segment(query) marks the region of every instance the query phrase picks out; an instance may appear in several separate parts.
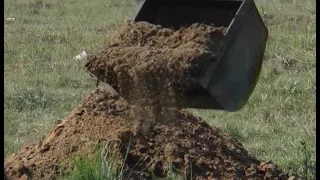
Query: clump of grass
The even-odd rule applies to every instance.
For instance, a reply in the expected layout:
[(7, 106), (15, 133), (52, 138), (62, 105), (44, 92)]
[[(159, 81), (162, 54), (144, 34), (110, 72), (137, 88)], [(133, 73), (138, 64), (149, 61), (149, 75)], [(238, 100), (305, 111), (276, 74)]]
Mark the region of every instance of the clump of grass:
[(305, 180), (315, 180), (316, 178), (316, 161), (314, 155), (315, 157), (315, 152), (310, 150), (305, 141), (301, 141), (300, 144), (301, 142), (299, 149), (300, 151), (299, 155), (300, 159), (300, 166), (292, 168), (291, 171), (292, 175), (298, 176), (304, 179)]
[[(126, 153), (124, 158), (124, 162), (120, 162), (118, 158), (117, 147), (119, 147), (109, 142), (103, 148), (100, 144), (93, 158), (89, 156), (79, 156), (74, 159), (73, 169), (68, 174), (67, 179), (74, 180), (119, 180), (131, 178), (131, 171), (129, 175), (124, 175), (124, 163), (127, 159), (128, 151), (130, 147), (130, 142), (128, 145)], [(153, 174), (151, 179), (160, 180), (183, 180), (184, 178), (180, 175), (178, 170), (174, 166), (168, 158), (164, 178), (160, 178), (154, 175)], [(189, 176), (192, 177), (192, 172)]]
[(47, 99), (51, 97), (46, 96), (42, 90), (40, 89), (39, 89), (35, 91), (27, 90), (25, 90), (17, 93), (11, 96), (7, 96), (5, 105), (6, 104), (10, 107), (14, 108), (15, 110), (19, 112), (24, 111), (30, 111), (34, 110), (38, 108), (45, 109), (49, 103), (52, 103), (53, 99), (49, 99)]
[(74, 180), (121, 180), (123, 177), (122, 166), (118, 164), (118, 161), (115, 150), (111, 148), (110, 144), (107, 144), (104, 149), (107, 152), (103, 153), (103, 148), (100, 147), (96, 153), (94, 158), (92, 160), (88, 157), (77, 157), (74, 161), (74, 167), (71, 173), (70, 174), (69, 179)]
[[(166, 177), (162, 179), (169, 180), (183, 180), (184, 178), (179, 174), (179, 170), (175, 168), (170, 158), (168, 157), (167, 159), (165, 173)], [(192, 174), (190, 174), (190, 177), (192, 177)]]

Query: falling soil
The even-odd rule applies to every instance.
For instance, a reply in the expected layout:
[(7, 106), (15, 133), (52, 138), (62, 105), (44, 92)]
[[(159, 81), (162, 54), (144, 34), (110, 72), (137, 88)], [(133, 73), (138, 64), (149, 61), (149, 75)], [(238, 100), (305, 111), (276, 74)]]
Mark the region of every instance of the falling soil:
[[(58, 122), (47, 136), (37, 144), (25, 145), (17, 154), (13, 154), (6, 158), (4, 165), (9, 179), (29, 179), (49, 179), (66, 170), (72, 168), (72, 158), (85, 153), (92, 153), (96, 150), (93, 145), (99, 142), (112, 142), (119, 145), (117, 149), (119, 162), (124, 162), (124, 175), (130, 179), (150, 179), (152, 175), (159, 177), (165, 177), (170, 164), (178, 172), (188, 179), (191, 175), (195, 178), (204, 179), (288, 179), (287, 175), (271, 162), (262, 162), (250, 156), (240, 143), (218, 129), (211, 127), (204, 121), (182, 110), (175, 112), (175, 120), (166, 123), (154, 122), (147, 127), (148, 135), (141, 133), (146, 130), (142, 119), (137, 119), (133, 121), (129, 117), (134, 116), (135, 108), (128, 105), (126, 101), (117, 94), (108, 90), (99, 89), (89, 95), (66, 119)], [(148, 113), (148, 109), (139, 109), (144, 112)]]
[(93, 56), (89, 57), (86, 67), (98, 80), (109, 84), (127, 100), (131, 104), (136, 104), (144, 106), (153, 105), (172, 106), (174, 107), (183, 105), (180, 101), (183, 95), (198, 90), (200, 87), (197, 81), (203, 74), (208, 66), (217, 63), (216, 54), (221, 41), (224, 36), (225, 27), (216, 27), (197, 23), (177, 30), (154, 25), (144, 22), (128, 23), (122, 27), (113, 41), (108, 43), (102, 51)]

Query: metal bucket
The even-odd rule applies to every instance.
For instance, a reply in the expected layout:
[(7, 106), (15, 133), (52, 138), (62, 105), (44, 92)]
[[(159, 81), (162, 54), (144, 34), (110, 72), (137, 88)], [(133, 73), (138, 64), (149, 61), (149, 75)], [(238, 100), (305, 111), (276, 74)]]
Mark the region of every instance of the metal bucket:
[(185, 106), (191, 108), (197, 108), (214, 109), (230, 111), (236, 111), (240, 109), (245, 105), (252, 93), (257, 83), (261, 68), (267, 40), (268, 36), (268, 32), (253, 0), (156, 0), (144, 0), (140, 5), (137, 12), (132, 19), (135, 21), (144, 21), (164, 27), (178, 28), (195, 23), (213, 24), (216, 26), (223, 26), (228, 28), (219, 48), (217, 57), (212, 63), (203, 68), (202, 74), (197, 78), (202, 90), (191, 93), (185, 100)]

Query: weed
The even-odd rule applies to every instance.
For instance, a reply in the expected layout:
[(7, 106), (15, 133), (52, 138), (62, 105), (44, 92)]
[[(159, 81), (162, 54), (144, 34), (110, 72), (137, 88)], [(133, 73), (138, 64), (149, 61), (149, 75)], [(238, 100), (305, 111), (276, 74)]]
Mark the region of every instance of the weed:
[(298, 176), (305, 180), (315, 180), (316, 178), (316, 164), (314, 151), (311, 150), (305, 142), (306, 141), (301, 141), (300, 144), (299, 148), (300, 152), (299, 154), (300, 164), (299, 166), (291, 167), (290, 170), (293, 175)]
[(103, 149), (100, 145), (100, 147), (96, 153), (96, 157), (93, 159), (91, 159), (87, 157), (77, 157), (74, 161), (74, 167), (70, 174), (69, 179), (76, 180), (122, 180), (123, 173), (122, 170), (122, 166), (119, 166), (115, 151), (107, 144)]

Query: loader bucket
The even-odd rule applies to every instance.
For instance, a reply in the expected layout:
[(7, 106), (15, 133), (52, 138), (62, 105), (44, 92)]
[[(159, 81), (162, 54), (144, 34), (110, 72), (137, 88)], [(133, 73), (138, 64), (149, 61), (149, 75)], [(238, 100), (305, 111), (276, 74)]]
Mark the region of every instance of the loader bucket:
[(134, 21), (144, 21), (165, 27), (178, 28), (195, 23), (213, 24), (216, 26), (223, 26), (228, 28), (222, 41), (215, 61), (203, 68), (203, 72), (201, 76), (197, 77), (198, 82), (202, 89), (196, 92), (192, 92), (185, 101), (186, 106), (190, 108), (199, 108), (224, 110), (233, 112), (239, 110), (245, 105), (252, 93), (257, 83), (261, 68), (268, 35), (268, 32), (253, 0), (146, 0), (141, 3), (137, 12), (133, 18)]

